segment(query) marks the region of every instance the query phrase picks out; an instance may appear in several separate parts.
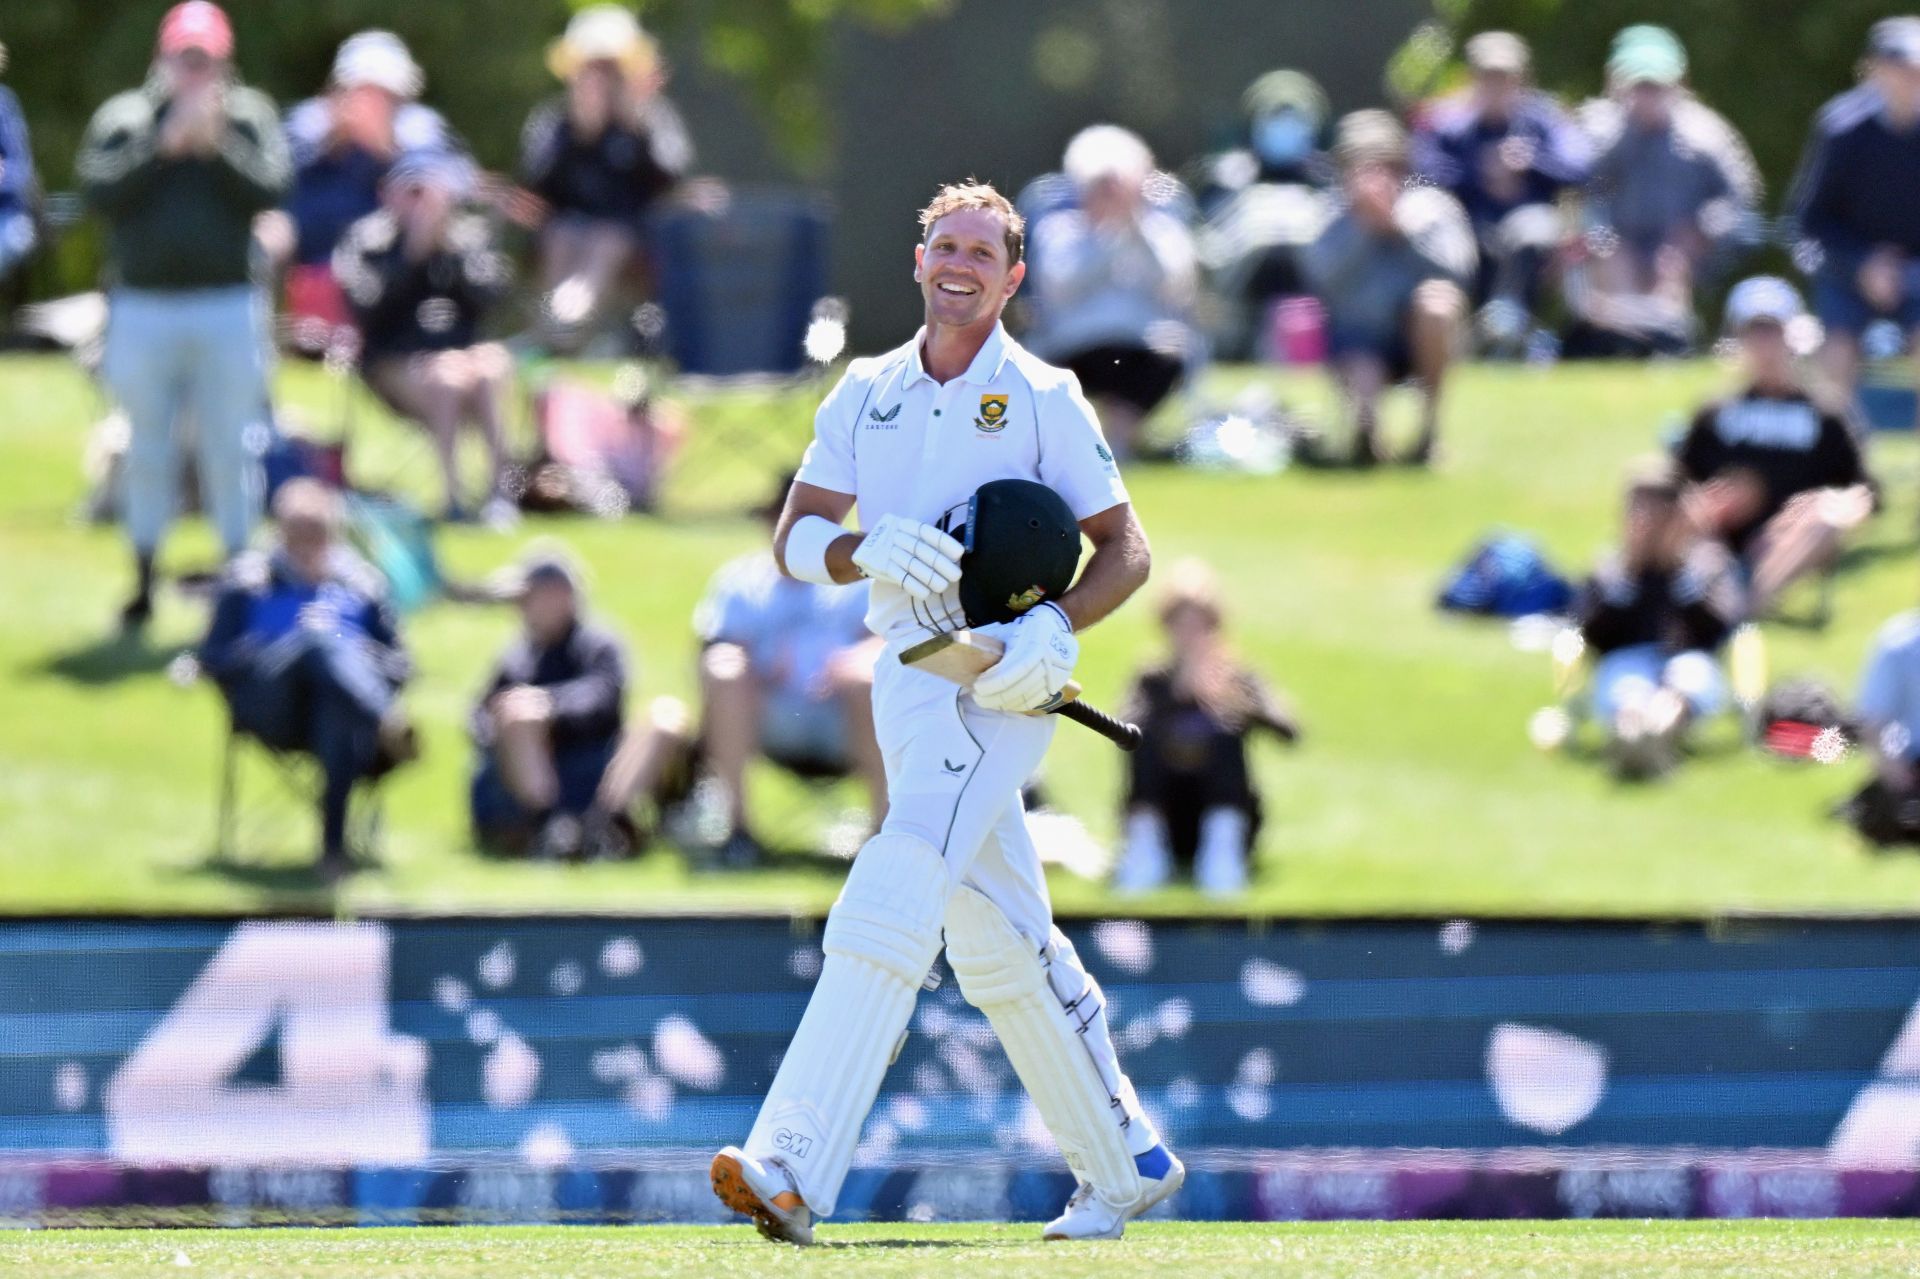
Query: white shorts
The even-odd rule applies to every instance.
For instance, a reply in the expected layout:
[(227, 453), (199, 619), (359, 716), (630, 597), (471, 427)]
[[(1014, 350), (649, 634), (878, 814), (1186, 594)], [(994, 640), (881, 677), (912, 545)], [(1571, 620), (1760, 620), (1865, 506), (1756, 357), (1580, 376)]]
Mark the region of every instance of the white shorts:
[(944, 856), (953, 885), (969, 884), (998, 906), (1021, 935), (1041, 946), (1050, 938), (1051, 906), (1038, 853), (1028, 833), (1019, 792), (1040, 766), (1056, 727), (1053, 716), (1025, 716), (982, 710), (953, 683), (901, 665), (897, 654), (909, 641), (890, 645), (877, 663), (873, 696), (876, 730), (887, 773), (890, 806), (884, 829), (923, 838)]

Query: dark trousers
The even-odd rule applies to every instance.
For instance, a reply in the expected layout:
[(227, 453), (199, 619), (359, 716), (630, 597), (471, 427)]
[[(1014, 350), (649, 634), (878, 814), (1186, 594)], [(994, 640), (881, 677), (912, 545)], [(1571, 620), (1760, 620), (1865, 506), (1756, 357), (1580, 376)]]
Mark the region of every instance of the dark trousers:
[(226, 680), (224, 688), (236, 727), (273, 749), (311, 754), (320, 764), (324, 779), (322, 798), (323, 849), (330, 855), (344, 851), (347, 802), (353, 783), (373, 770), (378, 756), (378, 726), (394, 699), (394, 687), (358, 638), (302, 630), (275, 641), (253, 659), (241, 673)]
[(1190, 872), (1198, 849), (1202, 821), (1209, 810), (1222, 807), (1242, 811), (1248, 819), (1249, 847), (1261, 823), (1261, 806), (1248, 769), (1243, 736), (1204, 722), (1198, 714), (1190, 712), (1169, 718), (1164, 734), (1156, 741), (1152, 727), (1142, 725), (1148, 735), (1140, 750), (1128, 756), (1127, 807), (1147, 807), (1159, 813), (1167, 827), (1170, 849), (1176, 866)]

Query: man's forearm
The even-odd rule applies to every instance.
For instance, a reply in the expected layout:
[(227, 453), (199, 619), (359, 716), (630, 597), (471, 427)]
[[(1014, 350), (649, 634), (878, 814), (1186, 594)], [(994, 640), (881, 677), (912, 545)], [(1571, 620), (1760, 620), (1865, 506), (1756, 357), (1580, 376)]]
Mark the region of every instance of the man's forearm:
[(1151, 556), (1146, 537), (1137, 524), (1130, 524), (1120, 535), (1096, 548), (1078, 582), (1056, 602), (1063, 609), (1076, 632), (1084, 631), (1116, 610), (1146, 582), (1150, 573)]

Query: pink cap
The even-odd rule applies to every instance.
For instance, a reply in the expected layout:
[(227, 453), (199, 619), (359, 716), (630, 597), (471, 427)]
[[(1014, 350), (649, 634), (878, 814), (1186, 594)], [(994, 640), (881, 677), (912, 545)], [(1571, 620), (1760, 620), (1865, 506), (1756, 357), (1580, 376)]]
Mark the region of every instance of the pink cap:
[(173, 55), (189, 49), (199, 49), (215, 59), (227, 59), (231, 55), (234, 42), (232, 28), (225, 12), (209, 0), (186, 0), (168, 11), (159, 26), (158, 52), (163, 55)]

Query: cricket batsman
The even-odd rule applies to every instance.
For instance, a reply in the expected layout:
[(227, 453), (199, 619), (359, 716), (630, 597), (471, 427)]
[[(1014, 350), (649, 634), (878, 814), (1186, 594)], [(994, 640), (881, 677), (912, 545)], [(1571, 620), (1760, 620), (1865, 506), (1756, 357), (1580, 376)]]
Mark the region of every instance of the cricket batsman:
[[(788, 576), (818, 584), (872, 580), (868, 625), (886, 640), (872, 697), (891, 801), (883, 827), (859, 851), (825, 926), (823, 970), (745, 1146), (721, 1149), (710, 1168), (715, 1194), (776, 1242), (811, 1243), (813, 1220), (831, 1214), (883, 1075), (904, 1041), (918, 994), (943, 944), (963, 994), (988, 1020), (1080, 1184), (1044, 1239), (1120, 1238), (1126, 1223), (1178, 1190), (1186, 1171), (1161, 1142), (1117, 1060), (1100, 988), (1052, 917), (1047, 887), (1018, 794), (1048, 749), (1056, 717), (1027, 713), (1049, 707), (1073, 675), (1080, 633), (1122, 605), (1148, 579), (1150, 548), (1096, 419), (1072, 374), (1041, 362), (1010, 339), (999, 320), (1024, 277), (1022, 217), (991, 185), (948, 185), (921, 212), (914, 275), (924, 299), (925, 324), (911, 341), (879, 357), (855, 360), (817, 412), (815, 433), (775, 531), (774, 552)], [(1077, 584), (986, 630), (1006, 643), (1003, 657), (968, 690), (899, 662), (902, 651), (957, 624), (963, 546), (935, 523), (991, 480), (1033, 480), (1059, 495), (1093, 549)], [(841, 523), (857, 502), (864, 531), (848, 532)]]

